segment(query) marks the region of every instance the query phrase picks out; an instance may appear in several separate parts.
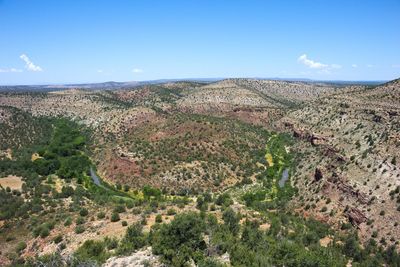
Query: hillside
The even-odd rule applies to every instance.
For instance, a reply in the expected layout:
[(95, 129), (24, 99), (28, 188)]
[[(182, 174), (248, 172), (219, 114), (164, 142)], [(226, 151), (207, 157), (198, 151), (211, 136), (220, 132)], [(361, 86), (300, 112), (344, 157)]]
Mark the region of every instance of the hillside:
[(170, 81), (106, 91), (78, 88), (48, 92), (0, 92), (0, 136), (3, 140), (0, 150), (0, 265), (38, 266), (42, 263), (64, 266), (131, 264), (181, 266), (191, 263), (201, 266), (347, 266), (399, 266), (400, 172), (398, 167), (400, 139), (400, 89), (399, 80), (373, 87), (360, 85), (336, 86), (331, 84), (276, 80), (228, 79), (214, 82)]
[[(315, 100), (303, 108), (290, 113), (278, 123), (279, 127), (293, 133), (301, 142), (298, 149), (302, 151), (302, 156), (299, 165), (303, 167), (298, 171), (296, 184), (304, 194), (297, 198), (297, 204), (304, 214), (317, 216), (326, 221), (336, 224), (338, 228), (349, 221), (357, 227), (362, 238), (367, 241), (372, 237), (382, 244), (393, 244), (397, 243), (400, 231), (397, 223), (400, 219), (400, 196), (398, 192), (400, 184), (400, 174), (398, 166), (400, 139), (400, 90), (399, 81), (397, 80), (372, 88), (352, 88), (341, 93)], [(320, 211), (325, 207), (325, 212)]]

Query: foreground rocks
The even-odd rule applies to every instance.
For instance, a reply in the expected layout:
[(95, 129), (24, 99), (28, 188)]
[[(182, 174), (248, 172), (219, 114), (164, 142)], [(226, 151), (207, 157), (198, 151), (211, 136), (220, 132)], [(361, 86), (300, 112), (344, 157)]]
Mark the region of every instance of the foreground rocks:
[(138, 251), (129, 256), (121, 257), (115, 257), (109, 258), (103, 266), (104, 267), (116, 267), (135, 266), (140, 267), (153, 266), (151, 267), (166, 266), (160, 262), (159, 256), (154, 255), (152, 252), (151, 246), (146, 248)]

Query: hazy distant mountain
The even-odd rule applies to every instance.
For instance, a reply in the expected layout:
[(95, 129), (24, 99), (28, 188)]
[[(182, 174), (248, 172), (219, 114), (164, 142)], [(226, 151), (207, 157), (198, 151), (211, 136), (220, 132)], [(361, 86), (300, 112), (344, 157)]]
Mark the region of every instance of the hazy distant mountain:
[[(93, 90), (107, 90), (131, 88), (137, 87), (142, 85), (155, 84), (159, 84), (183, 81), (213, 82), (219, 81), (226, 78), (187, 78), (185, 79), (163, 79), (143, 81), (134, 81), (122, 82), (110, 81), (99, 83), (54, 84), (44, 85), (8, 85), (0, 86), (0, 91), (18, 91), (22, 92), (27, 91), (41, 91), (45, 92), (50, 91), (56, 91), (75, 88)], [(276, 77), (272, 78), (250, 78), (257, 80), (272, 80), (283, 81), (298, 82), (317, 83), (341, 85), (377, 85), (385, 83), (387, 81), (339, 81), (341, 80), (324, 81), (301, 78), (281, 78)]]

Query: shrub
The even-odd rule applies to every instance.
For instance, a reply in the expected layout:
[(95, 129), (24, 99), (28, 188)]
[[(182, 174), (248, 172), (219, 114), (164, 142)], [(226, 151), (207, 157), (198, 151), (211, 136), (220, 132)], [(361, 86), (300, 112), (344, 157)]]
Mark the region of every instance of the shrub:
[(43, 224), (38, 227), (34, 229), (34, 235), (37, 236), (41, 236), (39, 237), (44, 238), (46, 237), (50, 234), (50, 230), (47, 224)]
[(81, 209), (79, 215), (80, 213), (80, 216), (84, 217), (88, 215), (88, 210), (85, 208), (83, 208)]
[(16, 247), (16, 252), (19, 253), (24, 250), (27, 246), (27, 244), (23, 241), (22, 241), (18, 243)]
[(72, 219), (73, 218), (69, 217), (65, 220), (64, 225), (64, 226), (68, 226), (72, 224)]
[(132, 201), (128, 201), (126, 204), (126, 208), (131, 209), (134, 207), (134, 203)]
[(135, 223), (127, 228), (125, 235), (122, 240), (121, 245), (118, 247), (117, 254), (121, 255), (125, 255), (129, 254), (133, 251), (138, 249), (142, 247), (146, 244), (146, 238), (142, 231), (143, 226), (139, 223)]
[(41, 232), (40, 233), (40, 237), (43, 238), (47, 237), (50, 233), (50, 230), (47, 228), (43, 228)]
[(79, 225), (84, 224), (85, 223), (85, 219), (82, 217), (78, 217), (76, 220), (76, 224)]
[(105, 237), (104, 240), (105, 245), (108, 250), (116, 249), (118, 246), (118, 239), (114, 238)]
[(111, 217), (111, 222), (116, 222), (120, 220), (119, 214), (115, 212), (114, 212)]
[(347, 230), (352, 228), (352, 227), (351, 223), (344, 223), (341, 225), (341, 229), (343, 230)]
[(229, 194), (227, 193), (222, 193), (224, 194), (220, 194), (216, 200), (215, 203), (216, 204), (220, 206), (224, 206), (227, 207), (234, 203), (233, 202)]
[(122, 221), (121, 223), (123, 227), (126, 227), (128, 225), (127, 221)]
[(161, 214), (158, 214), (155, 218), (155, 222), (157, 223), (161, 223), (162, 222), (162, 218)]
[(60, 234), (56, 236), (53, 240), (53, 242), (57, 244), (61, 242), (63, 239), (62, 235)]
[(152, 240), (153, 251), (155, 254), (162, 255), (162, 259), (168, 264), (179, 266), (184, 266), (186, 262), (196, 254), (196, 255), (206, 248), (202, 236), (205, 229), (205, 224), (198, 213), (189, 212), (189, 213), (178, 214), (170, 224), (161, 224), (159, 230), (154, 233)]
[(126, 211), (125, 206), (119, 205), (114, 208), (114, 213), (122, 213)]
[(175, 215), (176, 213), (175, 209), (171, 208), (167, 210), (167, 215), (172, 216), (170, 215)]
[(101, 211), (101, 212), (98, 213), (97, 216), (98, 219), (104, 219), (105, 217), (105, 213)]
[(223, 213), (222, 218), (223, 216), (224, 223), (228, 228), (231, 233), (235, 235), (238, 234), (238, 233), (240, 229), (239, 220), (240, 222), (240, 216), (237, 215), (231, 208), (227, 208)]
[(78, 234), (80, 234), (84, 232), (85, 230), (83, 226), (84, 225), (78, 225), (75, 229), (75, 233)]
[(107, 254), (105, 250), (105, 246), (104, 242), (100, 241), (88, 240), (84, 242), (84, 243), (75, 253), (75, 255), (79, 260), (84, 262), (87, 261), (95, 261), (99, 263), (103, 263), (108, 258)]

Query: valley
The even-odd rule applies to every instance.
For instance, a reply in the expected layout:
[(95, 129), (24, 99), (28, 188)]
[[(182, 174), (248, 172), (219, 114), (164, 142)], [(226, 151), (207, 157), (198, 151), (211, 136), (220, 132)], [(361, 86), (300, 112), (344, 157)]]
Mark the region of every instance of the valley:
[(141, 84), (133, 86), (90, 89), (78, 86), (50, 92), (0, 92), (0, 266), (122, 266), (129, 263), (133, 266), (266, 266), (399, 266), (400, 214), (400, 81), (396, 80), (380, 85), (345, 85), (333, 83), (246, 79), (227, 79), (219, 81), (179, 81)]

